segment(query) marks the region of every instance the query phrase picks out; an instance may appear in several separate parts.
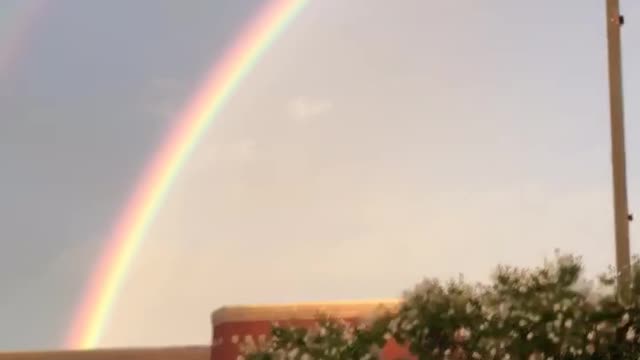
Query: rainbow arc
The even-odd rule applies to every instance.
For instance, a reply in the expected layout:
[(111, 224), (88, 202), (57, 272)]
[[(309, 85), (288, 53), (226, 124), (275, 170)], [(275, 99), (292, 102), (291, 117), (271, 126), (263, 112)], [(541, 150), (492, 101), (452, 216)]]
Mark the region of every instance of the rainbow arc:
[(265, 52), (303, 8), (308, 0), (269, 0), (258, 13), (223, 56), (211, 69), (202, 86), (175, 121), (175, 126), (143, 172), (132, 195), (117, 221), (92, 274), (68, 335), (66, 346), (73, 349), (89, 349), (98, 345), (115, 302), (126, 279), (130, 267), (143, 243), (148, 229), (160, 208), (169, 190), (192, 152), (244, 77), (252, 70)]

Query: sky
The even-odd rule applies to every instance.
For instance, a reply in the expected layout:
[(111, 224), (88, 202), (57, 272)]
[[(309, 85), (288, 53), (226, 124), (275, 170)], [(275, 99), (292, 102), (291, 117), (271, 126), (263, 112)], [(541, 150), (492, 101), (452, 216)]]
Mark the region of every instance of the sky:
[[(537, 266), (557, 248), (581, 255), (590, 274), (602, 271), (614, 261), (604, 0), (473, 1), (401, 0), (312, 0), (242, 83), (184, 167), (150, 229), (117, 300), (101, 346), (146, 346), (209, 343), (209, 313), (222, 305), (366, 299), (396, 297), (424, 277), (448, 278), (462, 272), (470, 281), (486, 281), (497, 263)], [(208, 70), (261, 4), (259, 0), (111, 0), (2, 0), (0, 22), (0, 326), (0, 350), (61, 348), (90, 272), (140, 172)], [(640, 203), (640, 123), (640, 67), (640, 14), (640, 2), (624, 0), (623, 52), (630, 210)], [(631, 224), (632, 250), (637, 251), (638, 221)]]

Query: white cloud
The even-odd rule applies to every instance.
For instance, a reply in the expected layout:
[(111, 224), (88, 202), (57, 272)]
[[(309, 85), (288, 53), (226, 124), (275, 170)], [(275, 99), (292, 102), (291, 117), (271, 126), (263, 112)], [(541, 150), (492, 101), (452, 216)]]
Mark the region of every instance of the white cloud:
[(298, 97), (291, 100), (288, 105), (288, 113), (294, 120), (305, 121), (329, 112), (333, 109), (333, 103), (328, 100), (307, 98), (305, 97)]

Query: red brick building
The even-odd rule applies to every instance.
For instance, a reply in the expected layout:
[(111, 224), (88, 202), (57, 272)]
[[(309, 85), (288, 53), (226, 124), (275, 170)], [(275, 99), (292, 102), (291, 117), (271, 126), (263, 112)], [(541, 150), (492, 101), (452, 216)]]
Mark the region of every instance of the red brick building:
[[(387, 301), (348, 302), (334, 303), (317, 303), (262, 306), (236, 306), (224, 307), (214, 312), (211, 317), (213, 331), (211, 360), (228, 359), (236, 359), (239, 354), (236, 340), (242, 340), (248, 335), (256, 339), (269, 334), (272, 324), (276, 322), (298, 326), (309, 326), (314, 324), (318, 314), (322, 313), (334, 317), (353, 322), (365, 318), (377, 310), (395, 310), (398, 305), (397, 299)], [(409, 358), (408, 352), (391, 340), (384, 348), (382, 352), (383, 359)]]

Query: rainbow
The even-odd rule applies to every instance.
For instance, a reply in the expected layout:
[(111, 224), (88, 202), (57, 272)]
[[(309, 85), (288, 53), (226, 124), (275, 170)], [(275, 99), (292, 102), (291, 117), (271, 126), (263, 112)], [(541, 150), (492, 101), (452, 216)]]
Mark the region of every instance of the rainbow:
[(269, 0), (218, 62), (214, 64), (203, 85), (176, 119), (175, 126), (144, 171), (121, 215), (116, 223), (101, 255), (98, 263), (88, 282), (88, 286), (73, 320), (65, 346), (74, 349), (89, 349), (97, 346), (108, 321), (112, 309), (132, 263), (144, 240), (147, 231), (181, 169), (202, 137), (247, 73), (253, 68), (264, 53), (303, 8), (308, 0)]
[(46, 5), (45, 0), (24, 0), (17, 3), (13, 6), (5, 4), (0, 4), (0, 76), (6, 74), (13, 66), (28, 43), (27, 39), (34, 29), (38, 19), (44, 12)]

